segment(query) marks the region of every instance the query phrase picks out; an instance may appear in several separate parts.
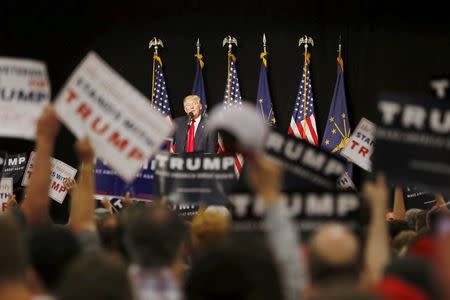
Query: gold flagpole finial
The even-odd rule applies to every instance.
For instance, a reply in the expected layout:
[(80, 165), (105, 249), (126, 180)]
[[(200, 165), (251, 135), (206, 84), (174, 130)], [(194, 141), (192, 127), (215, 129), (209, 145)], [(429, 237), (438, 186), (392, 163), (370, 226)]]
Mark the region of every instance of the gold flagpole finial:
[[(158, 51), (158, 46), (163, 47), (164, 47), (163, 42), (155, 37), (149, 41), (149, 49), (154, 48), (153, 62), (152, 69), (152, 74), (151, 101), (153, 105), (155, 94), (154, 92), (155, 88), (155, 59), (157, 59)], [(161, 62), (160, 58), (159, 61)]]
[(228, 49), (231, 53), (232, 47), (232, 45), (235, 44), (235, 46), (238, 46), (238, 43), (236, 38), (232, 37), (229, 34), (227, 37), (223, 39), (223, 46), (228, 45)]
[(153, 46), (154, 48), (154, 52), (157, 56), (158, 52), (158, 47), (164, 48), (162, 47), (164, 47), (163, 42), (159, 39), (155, 37), (154, 38), (150, 40), (149, 44), (149, 48), (150, 50)]
[(305, 36), (304, 36), (299, 39), (298, 46), (301, 47), (303, 43), (304, 44), (305, 52), (306, 54), (307, 52), (308, 44), (311, 44), (311, 46), (314, 46), (314, 42), (312, 38), (307, 36), (306, 34)]
[(198, 37), (196, 44), (197, 54), (198, 55), (200, 55), (200, 49), (201, 45)]
[(231, 62), (232, 58), (233, 60), (235, 59), (231, 51), (232, 51), (232, 46), (233, 44), (238, 45), (237, 40), (237, 39), (228, 35), (227, 37), (223, 39), (223, 47), (225, 47), (225, 45), (228, 45), (228, 57), (227, 84), (227, 100), (228, 106), (232, 106), (231, 97), (231, 72), (230, 74), (231, 68)]

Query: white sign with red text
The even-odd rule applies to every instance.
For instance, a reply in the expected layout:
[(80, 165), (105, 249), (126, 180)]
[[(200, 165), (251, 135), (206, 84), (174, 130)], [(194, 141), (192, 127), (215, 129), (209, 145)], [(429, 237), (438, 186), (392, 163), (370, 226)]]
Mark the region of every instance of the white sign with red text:
[(351, 136), (348, 142), (345, 146), (341, 152), (341, 155), (362, 168), (368, 171), (372, 171), (372, 157), (374, 149), (376, 125), (370, 121), (364, 118), (362, 118)]
[[(76, 169), (57, 159), (51, 157), (51, 181), (48, 194), (50, 198), (58, 202), (59, 204), (63, 202), (68, 191), (65, 187), (63, 182), (65, 178), (75, 178), (77, 171)], [(22, 182), (22, 186), (28, 186), (34, 168), (35, 152), (33, 151), (30, 156), (23, 178)]]
[(0, 181), (0, 196), (1, 212), (3, 212), (5, 211), (7, 206), (7, 202), (9, 197), (13, 192), (13, 179), (11, 178), (1, 178)]
[(7, 137), (22, 138), (31, 140), (35, 138), (36, 126), (36, 122), (43, 109), (50, 101), (50, 86), (45, 63), (32, 60), (0, 57), (0, 136)]
[(107, 162), (124, 180), (131, 182), (141, 169), (144, 162), (149, 159), (154, 152), (158, 150), (164, 139), (172, 133), (172, 126), (166, 118), (151, 106), (149, 100), (127, 82), (98, 56), (98, 55), (91, 51), (73, 73), (55, 100), (55, 107), (60, 118), (79, 139), (87, 135), (90, 139), (98, 157)]

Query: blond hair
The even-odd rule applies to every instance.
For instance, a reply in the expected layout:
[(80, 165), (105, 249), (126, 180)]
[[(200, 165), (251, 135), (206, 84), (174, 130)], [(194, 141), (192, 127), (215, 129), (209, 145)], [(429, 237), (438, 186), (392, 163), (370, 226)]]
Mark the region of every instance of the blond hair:
[(201, 100), (199, 96), (195, 95), (190, 95), (186, 96), (183, 100), (183, 103), (184, 105), (186, 101), (190, 100), (194, 100), (198, 102), (200, 104), (201, 104)]
[(215, 210), (208, 210), (203, 208), (199, 210), (197, 215), (193, 218), (191, 226), (192, 241), (195, 247), (201, 248), (215, 242), (220, 240), (227, 236), (230, 230), (231, 220), (229, 215), (225, 214), (221, 211)]

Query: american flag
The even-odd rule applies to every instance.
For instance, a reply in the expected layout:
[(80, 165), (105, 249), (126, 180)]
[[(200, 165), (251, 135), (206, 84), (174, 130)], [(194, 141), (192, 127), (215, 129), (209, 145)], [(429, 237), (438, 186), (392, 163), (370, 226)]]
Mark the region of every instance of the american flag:
[(316, 125), (314, 110), (314, 105), (311, 82), (309, 67), (310, 61), (310, 54), (306, 53), (302, 76), (300, 83), (294, 110), (291, 119), (288, 133), (302, 139), (306, 139), (310, 143), (314, 145), (318, 145), (318, 135)]
[[(169, 122), (172, 122), (172, 118), (171, 113), (168, 96), (162, 66), (162, 61), (160, 57), (156, 54), (154, 54), (153, 61), (154, 67), (154, 71), (152, 83), (152, 99), (153, 107), (163, 114)], [(165, 143), (165, 149), (170, 151), (175, 153), (175, 145), (171, 146), (171, 142), (169, 141)]]
[[(224, 97), (223, 106), (225, 110), (230, 109), (238, 109), (242, 103), (242, 101), (237, 73), (235, 62), (237, 58), (229, 50), (228, 55), (228, 64), (229, 66), (227, 78), (227, 83), (225, 89)], [(237, 175), (239, 175), (241, 171), (243, 166), (244, 160), (241, 154), (237, 153), (235, 156), (235, 170)], [(220, 135), (218, 141), (219, 143), (218, 148), (218, 152), (221, 153), (225, 152), (223, 144)]]
[(160, 57), (155, 53), (153, 61), (155, 70), (154, 73), (154, 81), (152, 93), (152, 100), (154, 108), (161, 112), (170, 122), (172, 119), (171, 112), (169, 102), (162, 66), (162, 61)]

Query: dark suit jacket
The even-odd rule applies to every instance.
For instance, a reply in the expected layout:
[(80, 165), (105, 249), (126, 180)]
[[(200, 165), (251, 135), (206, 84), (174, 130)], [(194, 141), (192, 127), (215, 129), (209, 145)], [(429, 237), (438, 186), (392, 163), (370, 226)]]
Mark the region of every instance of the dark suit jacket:
[[(206, 117), (202, 115), (202, 117), (196, 131), (194, 141), (194, 151), (202, 153), (216, 153), (217, 143), (217, 135), (213, 133), (208, 132), (205, 125), (206, 121)], [(174, 119), (173, 121), (177, 127), (174, 134), (174, 143), (176, 146), (176, 151), (174, 152), (180, 153), (185, 152), (186, 140), (187, 140), (188, 124), (189, 120), (188, 116), (183, 116)]]

